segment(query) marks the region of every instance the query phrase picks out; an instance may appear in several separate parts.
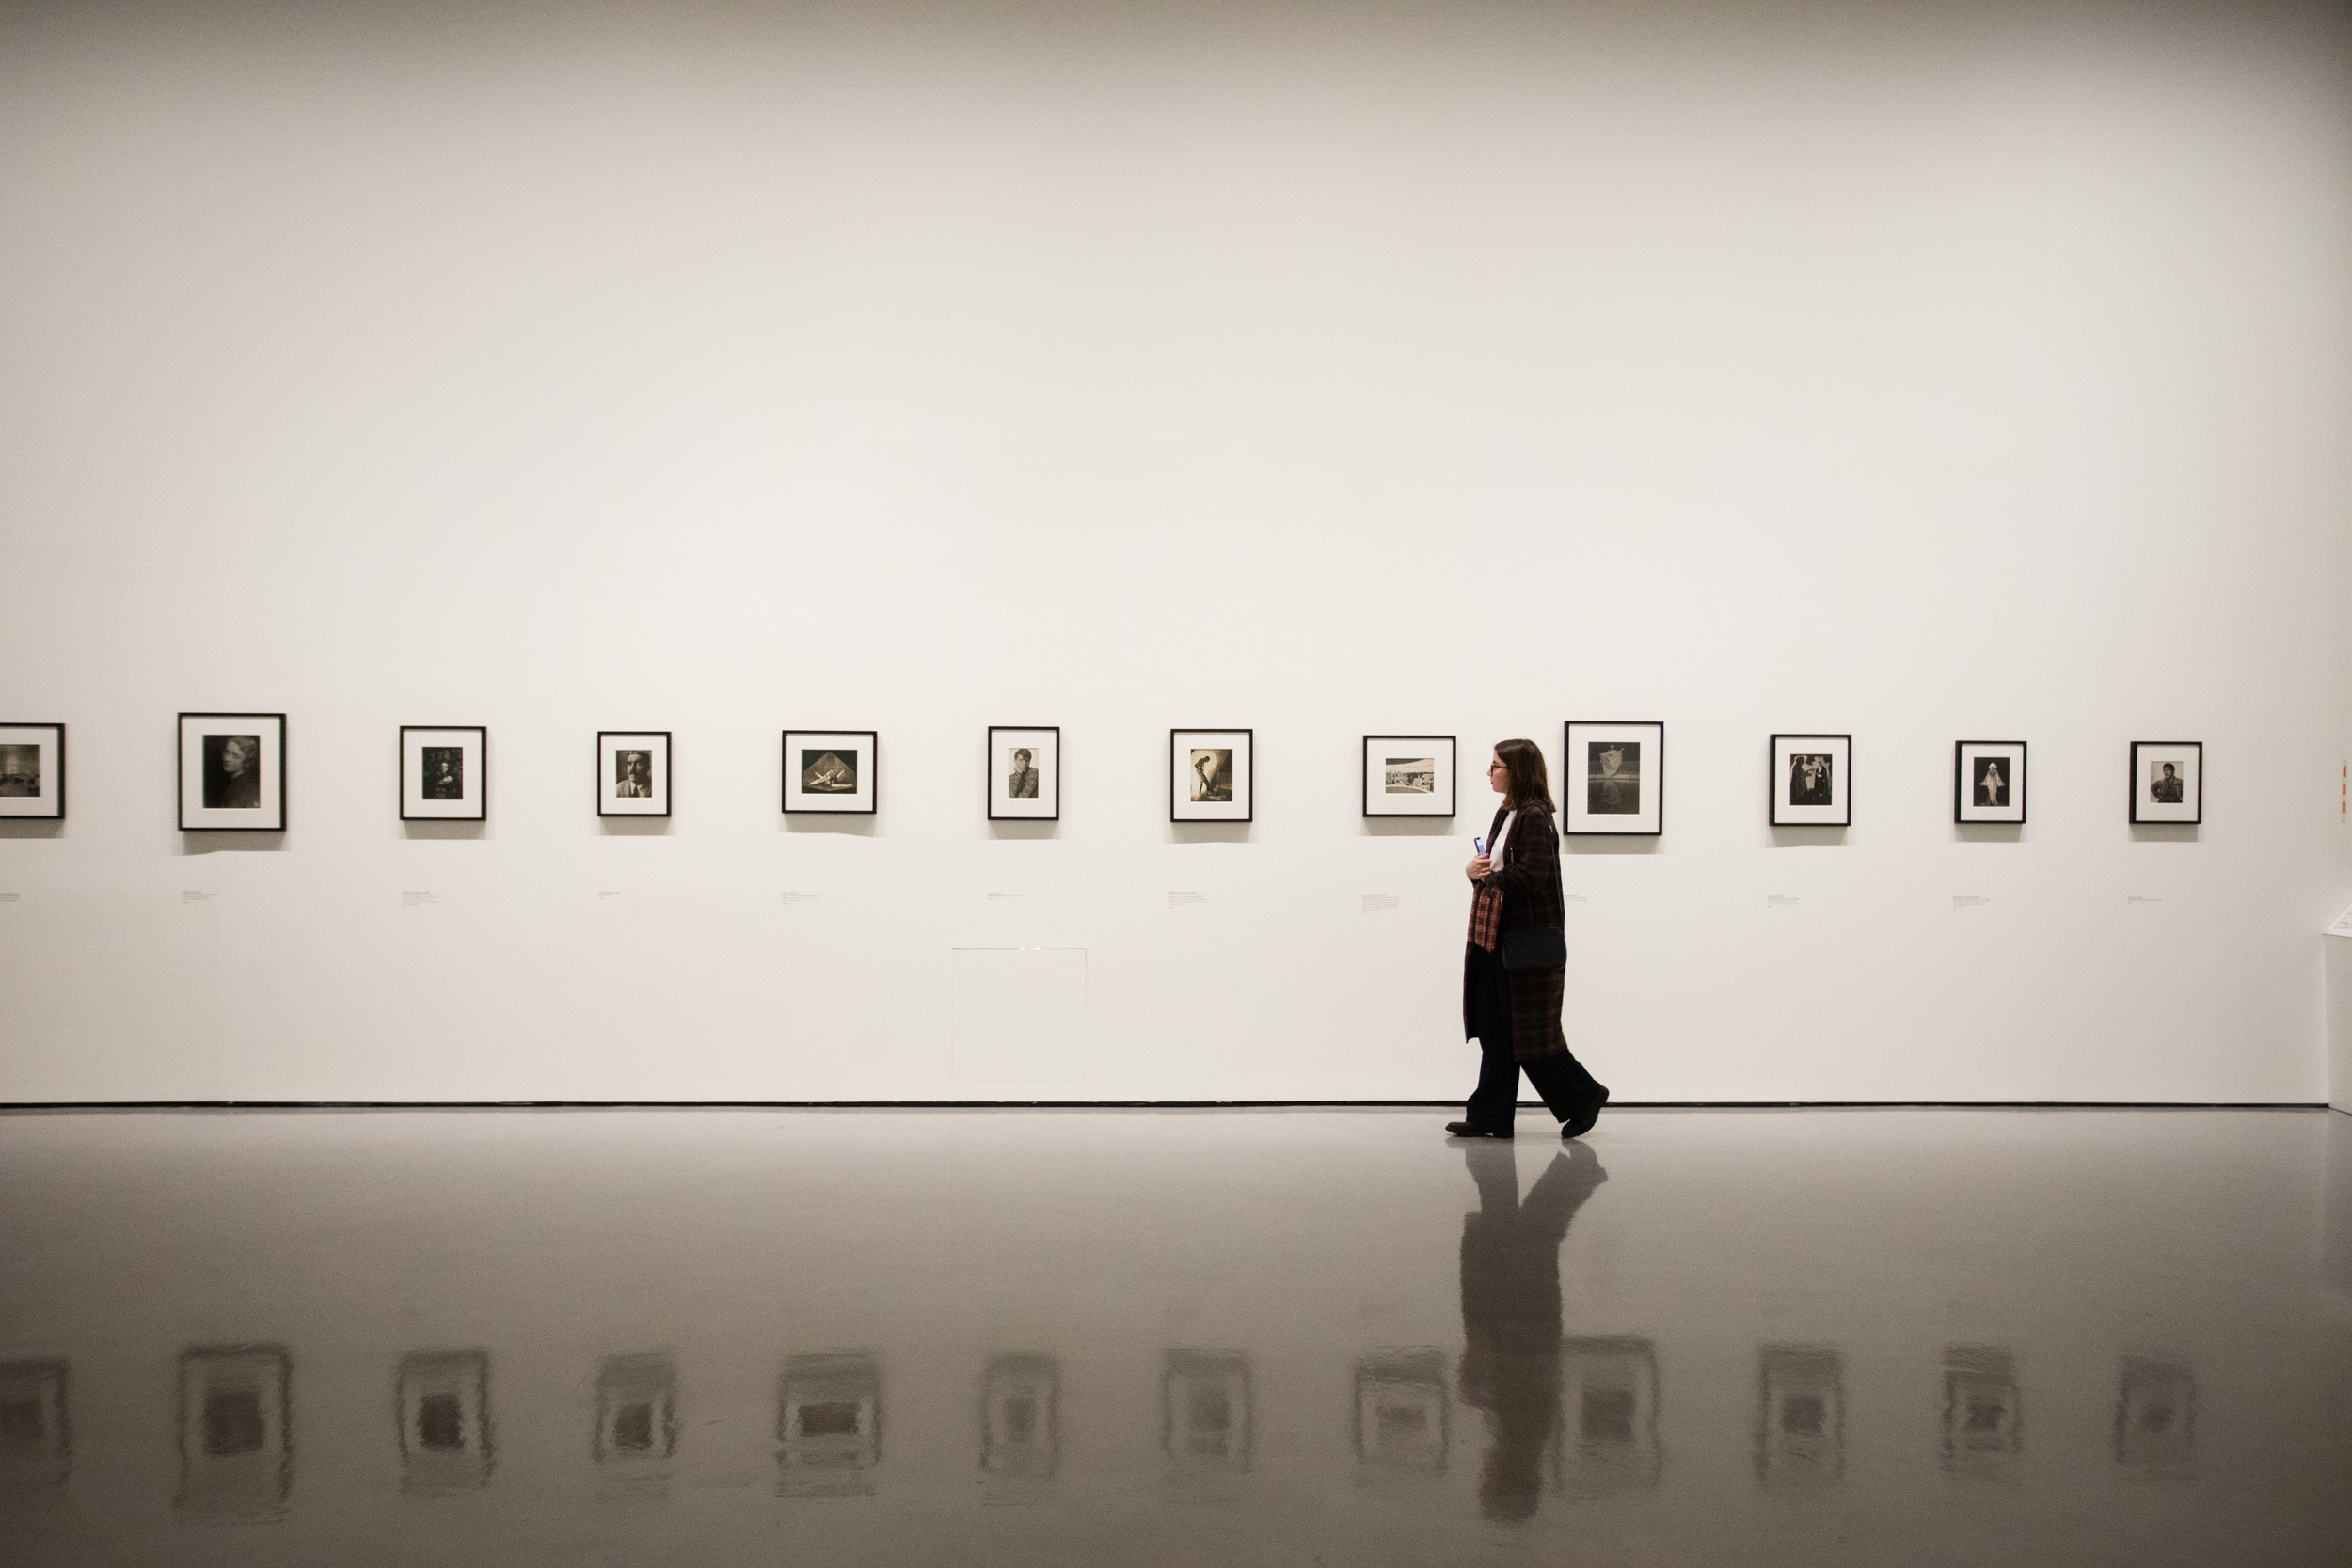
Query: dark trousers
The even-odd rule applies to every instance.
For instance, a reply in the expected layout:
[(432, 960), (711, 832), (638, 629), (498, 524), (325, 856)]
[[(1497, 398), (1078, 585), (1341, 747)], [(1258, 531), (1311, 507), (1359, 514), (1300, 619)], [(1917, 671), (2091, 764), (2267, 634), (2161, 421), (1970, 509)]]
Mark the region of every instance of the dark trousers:
[(1549, 1110), (1563, 1124), (1589, 1107), (1602, 1092), (1601, 1086), (1569, 1051), (1525, 1062), (1516, 1061), (1511, 1045), (1507, 976), (1498, 956), (1472, 947), (1467, 982), (1470, 999), (1470, 1022), (1476, 1030), (1482, 1054), (1478, 1085), (1466, 1104), (1465, 1120), (1482, 1129), (1507, 1129), (1515, 1121), (1519, 1073), (1523, 1070)]

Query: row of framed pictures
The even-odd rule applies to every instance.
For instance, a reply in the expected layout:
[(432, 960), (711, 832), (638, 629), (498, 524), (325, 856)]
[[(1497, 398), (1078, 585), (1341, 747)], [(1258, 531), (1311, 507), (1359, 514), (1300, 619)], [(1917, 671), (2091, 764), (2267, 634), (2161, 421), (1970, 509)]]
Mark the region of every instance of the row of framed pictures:
[[(286, 822), (285, 714), (184, 713), (179, 716), (179, 825), (183, 831), (282, 831)], [(1573, 836), (1654, 836), (1663, 832), (1663, 722), (1569, 721), (1565, 731), (1562, 831)], [(407, 821), (483, 820), (486, 816), (486, 727), (406, 725), (399, 730), (400, 816)], [(1168, 752), (1169, 819), (1179, 822), (1248, 822), (1254, 817), (1254, 731), (1172, 729)], [(874, 731), (786, 731), (782, 737), (783, 812), (871, 814), (877, 809), (878, 737)], [(1452, 736), (1363, 736), (1363, 815), (1368, 817), (1452, 817), (1456, 815), (1457, 739)], [(1778, 734), (1770, 736), (1769, 807), (1772, 826), (1849, 826), (1852, 816), (1852, 736)], [(1057, 726), (993, 726), (987, 731), (988, 816), (993, 820), (1057, 820), (1062, 736)], [(671, 815), (671, 732), (601, 731), (596, 737), (597, 815), (662, 817)], [(65, 725), (0, 723), (0, 818), (62, 818), (65, 809)], [(1954, 743), (1954, 821), (2021, 825), (2026, 818), (2027, 742), (1963, 740)], [(2201, 823), (2201, 742), (2132, 742), (2129, 821), (2137, 825)]]
[[(1568, 721), (1565, 727), (1561, 800), (1564, 833), (1591, 836), (1655, 836), (1662, 833), (1664, 724), (1658, 721)], [(1777, 827), (1845, 827), (1852, 823), (1853, 746), (1851, 735), (1772, 735), (1767, 791), (1770, 823)], [(1366, 736), (1364, 758), (1364, 816), (1454, 816), (1455, 742), (1453, 736)], [(2027, 742), (1961, 740), (1954, 746), (1954, 822), (2022, 825), (2026, 819)], [(2201, 822), (2201, 743), (2141, 741), (2131, 745), (2129, 819), (2134, 825)]]

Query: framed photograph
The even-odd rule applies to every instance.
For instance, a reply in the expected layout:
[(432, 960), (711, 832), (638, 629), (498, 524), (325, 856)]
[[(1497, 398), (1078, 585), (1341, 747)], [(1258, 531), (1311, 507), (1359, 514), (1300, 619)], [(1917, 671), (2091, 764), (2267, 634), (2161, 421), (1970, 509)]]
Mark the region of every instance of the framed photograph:
[(1456, 737), (1452, 736), (1367, 736), (1363, 737), (1363, 816), (1422, 816), (1454, 817), (1456, 813)]
[(1562, 785), (1565, 833), (1575, 835), (1656, 836), (1662, 833), (1663, 722), (1569, 721), (1565, 726)]
[(1851, 738), (1850, 735), (1774, 735), (1771, 738), (1770, 821), (1772, 826), (1851, 826)]
[(1058, 819), (1059, 727), (992, 727), (988, 730), (987, 752), (990, 776), (987, 816), (991, 820), (1055, 820)]
[(405, 820), (484, 820), (486, 816), (486, 729), (480, 726), (402, 726), (400, 732), (400, 819)]
[(1955, 743), (1955, 822), (2023, 824), (2026, 819), (2026, 743), (2023, 741), (1961, 741)]
[(0, 723), (0, 819), (61, 819), (65, 815), (65, 725), (61, 723)]
[(283, 832), (286, 824), (285, 774), (286, 715), (282, 714), (180, 713), (179, 717), (179, 826), (182, 831)]
[(1177, 822), (1247, 822), (1252, 819), (1254, 805), (1252, 729), (1182, 729), (1170, 731), (1170, 820)]
[(2134, 742), (2131, 747), (2132, 772), (2130, 819), (2131, 824), (2197, 824), (2201, 822), (2201, 742)]
[(789, 813), (875, 814), (877, 808), (878, 742), (876, 732), (787, 731), (783, 732), (783, 812)]
[(671, 816), (671, 732), (607, 732), (597, 734), (597, 816)]

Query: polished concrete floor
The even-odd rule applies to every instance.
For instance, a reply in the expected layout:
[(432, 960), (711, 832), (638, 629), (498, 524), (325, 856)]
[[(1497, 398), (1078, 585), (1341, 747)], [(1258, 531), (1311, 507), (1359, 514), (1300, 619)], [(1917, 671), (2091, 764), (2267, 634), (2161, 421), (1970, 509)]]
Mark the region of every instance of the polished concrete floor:
[(0, 1563), (31, 1564), (2343, 1564), (2352, 1561), (2352, 1117), (2322, 1112), (1618, 1112), (1566, 1151), (1529, 1116), (1517, 1146), (1448, 1144), (1432, 1112), (683, 1112), (19, 1115), (0, 1117)]

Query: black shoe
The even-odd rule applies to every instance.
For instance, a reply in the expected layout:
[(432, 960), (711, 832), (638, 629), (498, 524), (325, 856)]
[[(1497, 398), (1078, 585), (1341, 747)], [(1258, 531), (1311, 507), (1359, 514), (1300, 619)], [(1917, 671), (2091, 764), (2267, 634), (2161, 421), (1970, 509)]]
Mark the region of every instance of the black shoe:
[(1561, 1134), (1564, 1140), (1581, 1137), (1596, 1125), (1599, 1113), (1610, 1098), (1610, 1091), (1603, 1086), (1574, 1117), (1563, 1122)]
[(1507, 1140), (1514, 1138), (1514, 1132), (1510, 1128), (1495, 1129), (1482, 1128), (1466, 1121), (1456, 1121), (1446, 1124), (1445, 1131), (1449, 1136), (1462, 1138), (1483, 1138)]

